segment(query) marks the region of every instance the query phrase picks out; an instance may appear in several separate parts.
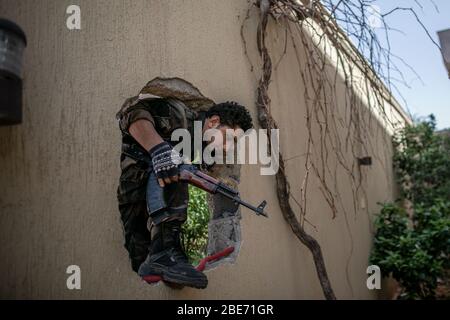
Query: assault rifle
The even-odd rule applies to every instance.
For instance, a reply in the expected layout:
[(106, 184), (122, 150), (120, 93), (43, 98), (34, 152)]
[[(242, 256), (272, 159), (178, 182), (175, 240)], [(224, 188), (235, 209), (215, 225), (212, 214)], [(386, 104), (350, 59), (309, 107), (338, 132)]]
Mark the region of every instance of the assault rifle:
[[(211, 194), (220, 194), (233, 201), (237, 204), (242, 205), (253, 211), (258, 215), (268, 217), (267, 213), (264, 212), (267, 202), (265, 200), (256, 207), (244, 201), (240, 197), (239, 192), (216, 179), (202, 172), (196, 167), (193, 165), (183, 164), (179, 166), (179, 181), (188, 183)], [(149, 177), (147, 189), (147, 204), (150, 215), (155, 214), (162, 209), (167, 207), (165, 202), (163, 188), (158, 183), (155, 173), (152, 171)]]

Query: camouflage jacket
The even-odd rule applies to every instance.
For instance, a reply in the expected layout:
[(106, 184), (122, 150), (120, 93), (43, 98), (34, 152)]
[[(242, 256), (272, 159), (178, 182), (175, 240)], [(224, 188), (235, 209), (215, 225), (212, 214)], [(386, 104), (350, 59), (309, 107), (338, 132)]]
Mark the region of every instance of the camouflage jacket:
[[(171, 142), (171, 135), (174, 130), (182, 128), (189, 130), (193, 140), (193, 125), (195, 120), (199, 119), (204, 119), (204, 111), (196, 112), (185, 106), (182, 102), (172, 99), (153, 99), (141, 100), (136, 97), (127, 100), (117, 114), (120, 129), (122, 133), (122, 151), (120, 159), (121, 174), (118, 192), (118, 197), (119, 203), (126, 204), (145, 200), (145, 190), (148, 173), (150, 158), (148, 151), (141, 147), (130, 134), (128, 130), (131, 124), (137, 120), (144, 119), (151, 121), (155, 128), (162, 138), (173, 145), (179, 142)], [(193, 156), (194, 150), (191, 150), (191, 157)]]

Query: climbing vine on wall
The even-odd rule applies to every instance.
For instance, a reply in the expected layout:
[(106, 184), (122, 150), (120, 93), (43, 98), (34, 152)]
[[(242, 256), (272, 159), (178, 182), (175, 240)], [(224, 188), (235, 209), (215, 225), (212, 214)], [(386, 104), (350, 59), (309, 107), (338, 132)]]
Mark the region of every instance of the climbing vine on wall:
[[(347, 210), (341, 198), (337, 180), (337, 167), (345, 172), (350, 180), (354, 212), (358, 212), (357, 195), (367, 198), (362, 182), (363, 178), (359, 165), (358, 159), (361, 154), (370, 155), (383, 164), (371, 142), (380, 139), (389, 143), (384, 133), (380, 130), (375, 133), (378, 137), (370, 136), (370, 132), (372, 117), (366, 118), (361, 108), (361, 99), (371, 112), (379, 115), (377, 121), (382, 122), (385, 127), (395, 128), (399, 123), (393, 122), (386, 112), (386, 106), (395, 104), (390, 91), (396, 87), (391, 74), (401, 73), (388, 46), (383, 46), (368, 22), (370, 8), (372, 1), (358, 0), (337, 1), (289, 0), (257, 0), (249, 2), (250, 6), (241, 29), (241, 34), (247, 56), (254, 72), (253, 63), (247, 52), (247, 42), (244, 32), (245, 25), (253, 8), (259, 10), (259, 22), (256, 37), (259, 55), (262, 61), (256, 96), (259, 124), (264, 129), (277, 129), (278, 125), (271, 112), (271, 102), (269, 91), (273, 71), (284, 57), (282, 56), (274, 63), (266, 43), (269, 20), (273, 21), (276, 28), (280, 28), (285, 31), (284, 56), (289, 40), (297, 58), (298, 77), (303, 84), (307, 134), (306, 138), (305, 172), (302, 177), (289, 176), (286, 169), (286, 163), (291, 159), (286, 159), (282, 149), (279, 156), (280, 168), (276, 175), (277, 193), (280, 207), (284, 217), (299, 240), (311, 251), (320, 283), (325, 297), (330, 300), (336, 298), (330, 282), (321, 248), (316, 239), (305, 231), (304, 224), (307, 220), (307, 198), (309, 181), (313, 176), (319, 184), (319, 189), (324, 200), (328, 205), (333, 219), (339, 211), (344, 213), (350, 238), (351, 234), (347, 218)], [(338, 75), (328, 71), (331, 64), (335, 70), (340, 70), (345, 88), (345, 116), (340, 116), (336, 108)], [(378, 18), (387, 29), (386, 17), (400, 10), (412, 13), (423, 27), (413, 8), (397, 8)], [(300, 199), (295, 198), (290, 187), (290, 179), (301, 179)], [(327, 52), (332, 47), (335, 58), (331, 59)], [(363, 76), (363, 80), (353, 72), (356, 67)], [(330, 161), (332, 154), (337, 161), (337, 166), (332, 165)], [(342, 127), (347, 131), (344, 135), (338, 133)], [(359, 91), (355, 89), (357, 83), (362, 86)], [(347, 280), (349, 279), (347, 263)]]

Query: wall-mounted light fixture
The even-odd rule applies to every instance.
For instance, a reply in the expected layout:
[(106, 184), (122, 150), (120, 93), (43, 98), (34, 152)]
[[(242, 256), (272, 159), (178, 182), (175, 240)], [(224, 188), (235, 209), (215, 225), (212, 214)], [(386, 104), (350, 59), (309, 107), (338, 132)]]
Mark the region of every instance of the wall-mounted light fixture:
[(0, 18), (0, 125), (10, 125), (22, 123), (22, 65), (23, 53), (27, 43), (25, 34), (19, 26), (8, 20)]
[(449, 77), (450, 79), (450, 29), (449, 29), (438, 32), (438, 34), (441, 46), (441, 50), (445, 65), (447, 69)]

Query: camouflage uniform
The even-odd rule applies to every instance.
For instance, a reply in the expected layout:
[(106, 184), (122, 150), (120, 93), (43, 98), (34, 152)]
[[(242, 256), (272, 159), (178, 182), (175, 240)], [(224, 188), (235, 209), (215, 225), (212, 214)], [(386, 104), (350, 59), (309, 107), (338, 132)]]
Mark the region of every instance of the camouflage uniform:
[[(175, 129), (184, 128), (193, 131), (193, 121), (198, 118), (200, 114), (188, 108), (179, 101), (171, 99), (141, 99), (135, 97), (127, 100), (117, 115), (122, 136), (121, 173), (119, 185), (117, 192), (118, 203), (125, 236), (125, 246), (129, 253), (133, 270), (137, 272), (140, 265), (147, 257), (149, 250), (151, 236), (148, 227), (149, 216), (147, 211), (146, 196), (146, 187), (151, 167), (150, 157), (147, 150), (143, 149), (134, 139), (128, 131), (130, 125), (137, 120), (144, 119), (151, 121), (157, 131), (164, 140), (170, 143), (171, 134)], [(164, 192), (169, 208), (175, 208), (185, 221), (187, 216), (188, 186), (184, 183), (173, 183), (165, 187)]]

